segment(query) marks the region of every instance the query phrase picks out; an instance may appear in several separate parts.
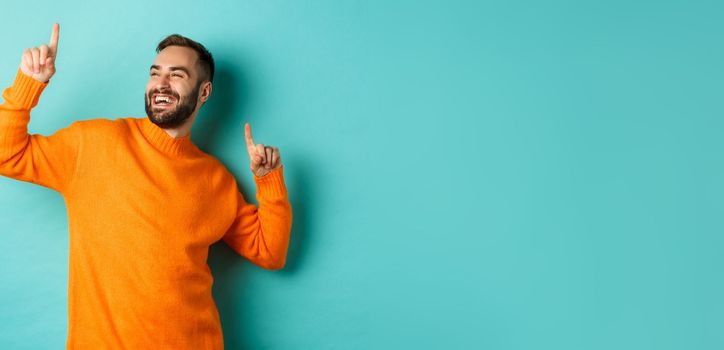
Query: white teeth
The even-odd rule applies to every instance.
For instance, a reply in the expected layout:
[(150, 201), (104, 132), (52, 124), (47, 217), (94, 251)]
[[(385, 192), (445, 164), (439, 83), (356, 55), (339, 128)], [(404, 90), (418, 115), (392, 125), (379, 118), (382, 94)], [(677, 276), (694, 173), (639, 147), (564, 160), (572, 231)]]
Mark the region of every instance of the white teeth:
[(155, 102), (157, 103), (161, 102), (170, 103), (171, 99), (169, 97), (163, 96), (156, 96), (155, 98)]

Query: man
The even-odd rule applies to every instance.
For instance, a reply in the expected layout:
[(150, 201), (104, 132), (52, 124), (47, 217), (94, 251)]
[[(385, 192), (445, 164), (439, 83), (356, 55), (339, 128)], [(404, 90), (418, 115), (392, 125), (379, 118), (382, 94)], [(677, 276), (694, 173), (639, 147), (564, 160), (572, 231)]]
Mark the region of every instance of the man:
[(278, 148), (253, 143), (250, 125), (245, 125), (246, 145), (257, 190), (258, 207), (247, 203), (237, 188), (236, 180), (217, 159), (199, 150), (190, 140), (190, 130), (199, 110), (211, 95), (214, 70), (213, 57), (200, 43), (178, 35), (171, 35), (159, 43), (145, 94), (146, 118), (96, 119), (76, 122), (50, 136), (29, 135), (27, 131), (31, 110), (56, 70), (55, 63), (58, 51), (59, 25), (55, 23), (49, 44), (25, 50), (13, 85), (3, 91), (4, 102), (0, 107), (0, 174), (54, 189), (64, 196), (69, 218), (69, 244), (68, 335), (66, 347), (70, 349), (223, 349), (223, 340), (219, 317), (211, 292), (213, 278), (207, 264), (208, 246), (222, 239), (237, 252), (258, 266), (268, 269), (280, 269), (285, 265), (292, 219)]

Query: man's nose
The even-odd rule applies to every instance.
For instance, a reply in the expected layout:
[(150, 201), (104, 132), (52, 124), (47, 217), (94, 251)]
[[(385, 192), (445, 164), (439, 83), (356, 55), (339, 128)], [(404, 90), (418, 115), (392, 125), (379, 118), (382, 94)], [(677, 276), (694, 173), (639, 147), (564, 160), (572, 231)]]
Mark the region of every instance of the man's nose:
[(166, 77), (161, 77), (157, 82), (155, 88), (160, 91), (165, 91), (170, 90), (170, 79)]

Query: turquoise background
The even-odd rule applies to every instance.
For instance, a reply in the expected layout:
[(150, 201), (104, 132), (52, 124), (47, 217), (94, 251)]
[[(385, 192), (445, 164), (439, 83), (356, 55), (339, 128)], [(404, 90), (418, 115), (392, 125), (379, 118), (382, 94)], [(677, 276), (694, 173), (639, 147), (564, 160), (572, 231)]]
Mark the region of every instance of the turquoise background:
[[(195, 126), (192, 138), (203, 149), (221, 159), (238, 178), (247, 199), (256, 200), (243, 139), (243, 122), (251, 122), (256, 141), (280, 147), (295, 217), (287, 266), (281, 271), (262, 270), (237, 255), (222, 242), (212, 246), (209, 263), (215, 276), (214, 288), (229, 349), (724, 349), (724, 182), (722, 100), (724, 53), (723, 3), (714, 1), (356, 1), (185, 1), (104, 3), (6, 0), (0, 13), (3, 53), (0, 57), (0, 86), (12, 84), (23, 49), (48, 42), (53, 21), (62, 24), (56, 75), (32, 115), (31, 132), (49, 134), (75, 120), (143, 116), (142, 96), (157, 42), (175, 31), (204, 43), (216, 57), (217, 71), (213, 94)], [(9, 349), (55, 349), (64, 347), (67, 328), (67, 219), (62, 197), (48, 189), (0, 177), (0, 346)]]

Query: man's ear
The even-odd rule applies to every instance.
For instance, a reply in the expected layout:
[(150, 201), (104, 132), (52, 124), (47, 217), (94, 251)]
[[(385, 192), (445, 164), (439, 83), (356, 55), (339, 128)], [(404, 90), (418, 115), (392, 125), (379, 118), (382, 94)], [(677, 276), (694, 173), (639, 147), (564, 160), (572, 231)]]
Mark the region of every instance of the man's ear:
[(200, 102), (204, 103), (207, 101), (211, 94), (212, 90), (212, 82), (208, 81), (202, 84), (202, 86), (200, 96)]

